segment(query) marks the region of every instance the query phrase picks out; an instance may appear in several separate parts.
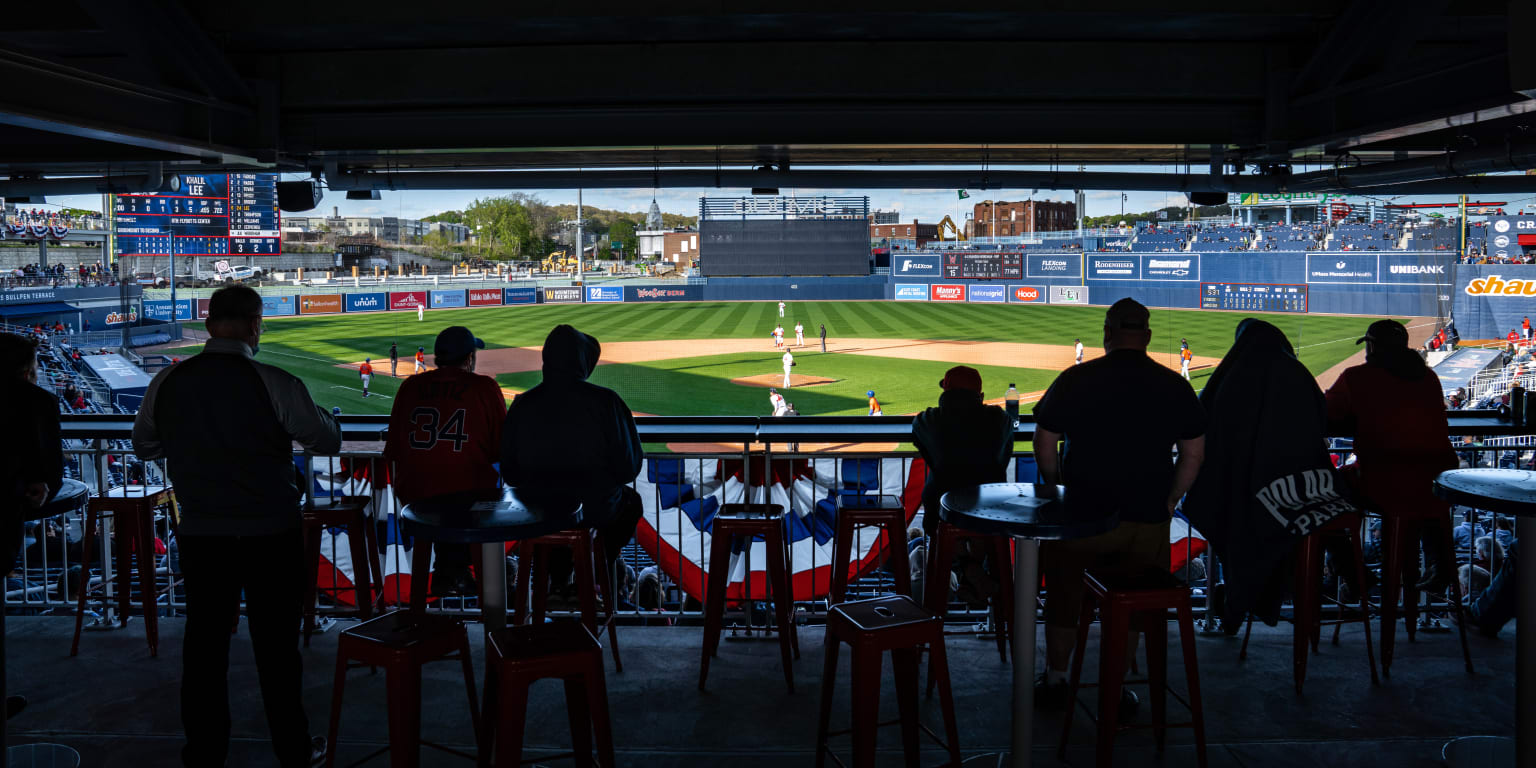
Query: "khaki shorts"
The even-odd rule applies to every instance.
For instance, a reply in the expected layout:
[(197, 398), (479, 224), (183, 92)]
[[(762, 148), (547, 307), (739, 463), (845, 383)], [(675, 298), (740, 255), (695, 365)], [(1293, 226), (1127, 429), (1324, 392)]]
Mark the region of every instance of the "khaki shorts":
[(1123, 522), (1113, 530), (1097, 536), (1072, 541), (1044, 542), (1041, 547), (1042, 572), (1045, 578), (1046, 597), (1045, 616), (1047, 626), (1070, 629), (1077, 627), (1084, 592), (1083, 571), (1091, 567), (1136, 567), (1149, 566), (1167, 569), (1170, 563), (1169, 520), (1153, 523)]

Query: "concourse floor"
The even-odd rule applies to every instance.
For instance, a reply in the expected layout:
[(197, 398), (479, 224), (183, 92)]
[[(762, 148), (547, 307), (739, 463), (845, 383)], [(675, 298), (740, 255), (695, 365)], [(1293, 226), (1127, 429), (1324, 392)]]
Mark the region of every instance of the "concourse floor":
[[(1400, 628), (1393, 676), (1377, 689), (1370, 684), (1359, 625), (1345, 628), (1340, 646), (1330, 646), (1326, 627), (1320, 654), (1312, 656), (1305, 696), (1297, 697), (1292, 686), (1290, 626), (1255, 627), (1247, 662), (1238, 661), (1239, 638), (1203, 636), (1197, 642), (1211, 766), (1435, 766), (1444, 740), (1458, 735), (1514, 733), (1514, 625), (1498, 639), (1471, 635), (1475, 675), (1464, 673), (1455, 632), (1421, 633), (1412, 644)], [(795, 666), (796, 693), (788, 694), (780, 671), (777, 644), (769, 638), (727, 638), (711, 668), (708, 693), (697, 693), (700, 628), (620, 627), (625, 672), (616, 675), (607, 656), (607, 683), (620, 765), (664, 768), (806, 766), (812, 765), (824, 631), (819, 627), (801, 628), (802, 659)], [(26, 695), (30, 706), (10, 723), (12, 744), (39, 741), (63, 742), (80, 750), (85, 767), (178, 766), (181, 620), (161, 620), (161, 658), (150, 659), (137, 617), (124, 630), (86, 633), (79, 658), (67, 657), (73, 620), (67, 617), (8, 617), (9, 692)], [(949, 650), (966, 766), (992, 766), (1008, 741), (1010, 673), (989, 639), (952, 635)], [(247, 636), (242, 627), (232, 649), (231, 678), (234, 739), (228, 767), (273, 766)], [(348, 764), (387, 743), (384, 678), (358, 669), (347, 680), (338, 765)], [(473, 738), (458, 664), (431, 664), (424, 673), (422, 731), (428, 738), (473, 752)], [(555, 681), (536, 686), (527, 721), (527, 758), (566, 749), (568, 737), (562, 689)], [(346, 621), (315, 637), (305, 655), (305, 702), (313, 734), (326, 733), (336, 636)], [(1156, 755), (1150, 730), (1122, 732), (1116, 765), (1195, 765), (1190, 731), (1171, 730), (1165, 754)], [(1053, 767), (1062, 714), (1044, 712), (1036, 717), (1036, 765)], [(1066, 765), (1093, 765), (1093, 734), (1087, 717), (1079, 710)], [(832, 728), (846, 728), (849, 691), (845, 648)], [(902, 766), (897, 728), (882, 730), (880, 765)], [(894, 719), (896, 707), (888, 662), (881, 697), (881, 719)], [(466, 766), (464, 759), (424, 748), (423, 766)], [(1170, 679), (1184, 692), (1176, 635), (1170, 637)], [(923, 702), (925, 720), (941, 734), (937, 698)], [(942, 764), (943, 753), (926, 741), (924, 765)], [(472, 630), (477, 678), (483, 676), (482, 642)], [(1091, 648), (1084, 677), (1092, 677), (1097, 650)], [(1170, 719), (1180, 719), (1184, 712), (1170, 699)], [(1150, 722), (1145, 703), (1135, 722)], [(846, 757), (847, 737), (833, 743)]]

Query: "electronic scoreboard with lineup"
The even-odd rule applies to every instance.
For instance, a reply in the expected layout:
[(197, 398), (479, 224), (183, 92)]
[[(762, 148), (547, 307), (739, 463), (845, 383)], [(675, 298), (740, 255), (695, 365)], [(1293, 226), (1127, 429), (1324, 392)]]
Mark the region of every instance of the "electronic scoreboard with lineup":
[(945, 279), (1024, 279), (1023, 252), (978, 253), (974, 252), (945, 252), (943, 259), (943, 275)]
[(1304, 313), (1308, 311), (1308, 286), (1303, 284), (1262, 284), (1202, 283), (1200, 308), (1205, 309), (1240, 310)]
[(205, 256), (276, 255), (281, 253), (280, 215), (277, 208), (276, 174), (235, 173), (174, 176), (156, 193), (136, 195), (120, 194), (115, 197), (115, 230), (118, 255), (168, 255)]

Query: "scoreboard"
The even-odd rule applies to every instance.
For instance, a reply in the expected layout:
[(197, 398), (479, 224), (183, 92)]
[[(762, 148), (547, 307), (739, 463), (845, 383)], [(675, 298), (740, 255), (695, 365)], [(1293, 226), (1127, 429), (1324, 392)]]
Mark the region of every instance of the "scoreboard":
[(943, 257), (943, 278), (948, 279), (989, 279), (1022, 280), (1024, 276), (1023, 252), (980, 253), (976, 252), (944, 252)]
[(117, 255), (176, 255), (193, 256), (276, 255), (280, 253), (280, 216), (277, 206), (277, 174), (235, 173), (173, 176), (157, 193), (115, 196), (115, 235)]
[(1245, 310), (1264, 312), (1285, 312), (1304, 313), (1308, 311), (1308, 285), (1274, 284), (1202, 283), (1200, 309)]

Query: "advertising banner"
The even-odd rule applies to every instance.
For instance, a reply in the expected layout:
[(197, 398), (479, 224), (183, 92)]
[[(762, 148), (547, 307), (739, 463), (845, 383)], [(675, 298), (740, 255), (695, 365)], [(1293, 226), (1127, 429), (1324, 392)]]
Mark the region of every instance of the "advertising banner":
[(407, 292), (390, 292), (389, 297), (389, 309), (393, 311), (398, 310), (414, 310), (419, 307), (425, 307), (427, 303), (427, 291), (409, 291)]
[(1088, 271), (1087, 278), (1091, 280), (1141, 280), (1141, 275), (1140, 271), (1141, 263), (1140, 257), (1135, 255), (1115, 256), (1088, 255)]
[(664, 287), (639, 287), (631, 286), (625, 288), (625, 301), (642, 301), (647, 302), (701, 300), (703, 295), (701, 286), (692, 285), (688, 286)]
[(1368, 254), (1337, 252), (1307, 253), (1307, 269), (1306, 282), (1311, 283), (1378, 283), (1379, 267), (1379, 254), (1374, 253)]
[(191, 298), (175, 300), (175, 319), (179, 321), (192, 321), (195, 307), (195, 300)]
[(1452, 252), (1446, 251), (1432, 255), (1420, 254), (1380, 254), (1380, 283), (1437, 284), (1447, 285), (1451, 283), (1450, 267), (1454, 258)]
[(1049, 304), (1087, 304), (1089, 291), (1087, 286), (1051, 286)]
[(263, 314), (266, 316), (292, 316), (297, 314), (297, 304), (293, 295), (283, 295), (279, 296), (262, 296)]
[(626, 297), (622, 286), (604, 285), (586, 286), (586, 301), (590, 303), (608, 303), (623, 302)]
[(909, 277), (938, 277), (940, 273), (940, 256), (936, 254), (903, 254), (899, 256), (893, 254), (891, 258), (892, 274), (896, 276)]
[(929, 289), (927, 284), (895, 284), (893, 299), (899, 301), (928, 301)]
[(578, 303), (582, 301), (582, 290), (578, 287), (546, 287), (542, 289), (543, 303)]
[(175, 318), (172, 309), (172, 303), (168, 300), (150, 300), (143, 302), (143, 308), (146, 319), (164, 322), (171, 322)]
[(1009, 285), (1009, 301), (1016, 303), (1046, 303), (1046, 289), (1037, 286)]
[(532, 287), (519, 287), (517, 288), (506, 288), (502, 290), (503, 296), (502, 303), (507, 305), (528, 304), (533, 304), (537, 302), (537, 289)]
[[(104, 319), (105, 324), (109, 326), (120, 325), (125, 322), (134, 323), (138, 321), (138, 310), (130, 306), (126, 318), (120, 310), (109, 311), (105, 314)], [(163, 302), (168, 308), (169, 302)]]
[(467, 304), (472, 307), (479, 306), (494, 306), (503, 304), (503, 289), (468, 289), (467, 294)]
[(1059, 254), (1026, 254), (1026, 276), (1032, 278), (1081, 278), (1081, 256)]
[(466, 292), (463, 288), (453, 290), (431, 290), (429, 307), (435, 309), (444, 308), (461, 308), (466, 306)]
[(1158, 254), (1141, 256), (1142, 280), (1198, 281), (1200, 265), (1198, 254)]
[(985, 303), (1006, 303), (1008, 299), (1008, 291), (1005, 285), (987, 284), (972, 284), (968, 286), (967, 297), (968, 302)]
[(205, 320), (208, 316), (210, 299), (202, 298), (196, 299), (195, 311), (197, 320)]
[(346, 313), (384, 311), (388, 305), (388, 294), (383, 292), (370, 292), (368, 293), (356, 293), (346, 294)]
[(307, 295), (299, 297), (299, 311), (301, 315), (330, 313), (339, 313), (343, 311), (343, 298), (341, 294), (324, 294), (320, 295)]
[(930, 284), (930, 301), (941, 301), (964, 302), (966, 293), (964, 285), (955, 284)]
[(1512, 232), (1487, 235), (1486, 246), (1488, 255), (1500, 259), (1508, 259), (1516, 255), (1520, 255), (1523, 251), (1518, 242), (1518, 235)]

